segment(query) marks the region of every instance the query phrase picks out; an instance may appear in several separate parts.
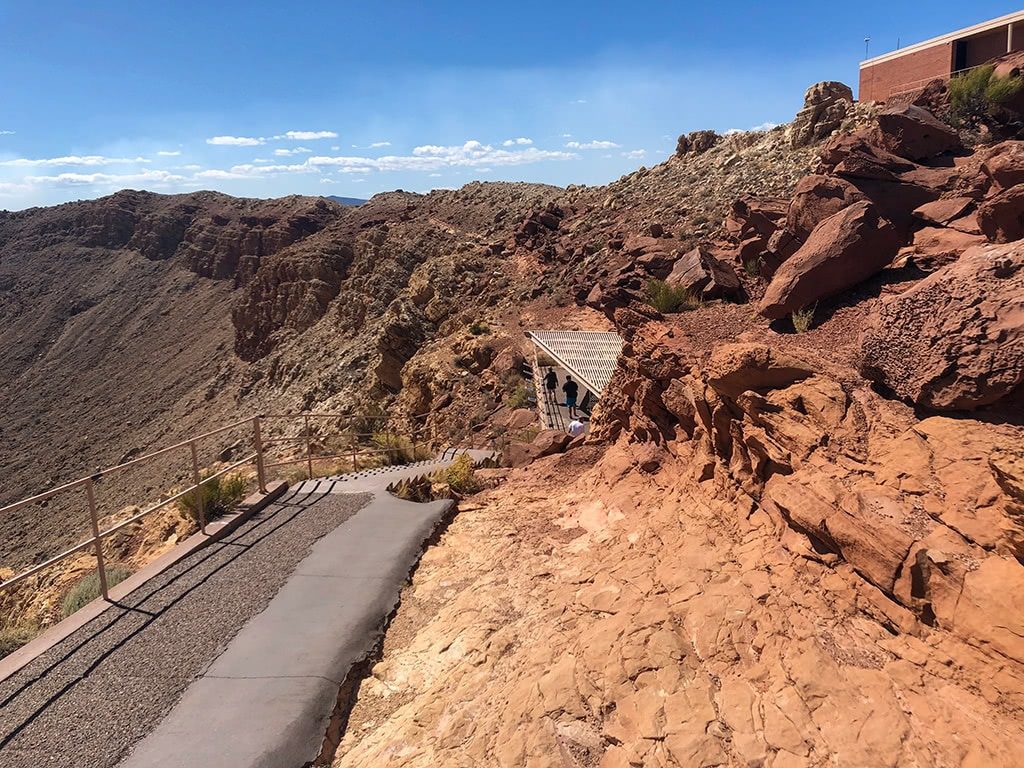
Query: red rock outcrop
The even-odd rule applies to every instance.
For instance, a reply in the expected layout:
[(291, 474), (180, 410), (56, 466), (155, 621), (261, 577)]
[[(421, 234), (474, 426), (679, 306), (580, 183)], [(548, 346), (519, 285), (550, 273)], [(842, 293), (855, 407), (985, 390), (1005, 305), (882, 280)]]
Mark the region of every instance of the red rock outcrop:
[(726, 298), (738, 298), (741, 294), (742, 288), (739, 280), (731, 266), (719, 260), (704, 247), (698, 246), (677, 259), (666, 281), (671, 285), (684, 288), (693, 296), (706, 300)]
[(759, 313), (770, 319), (778, 319), (856, 285), (876, 273), (892, 261), (900, 245), (899, 237), (894, 227), (880, 215), (871, 203), (858, 202), (822, 221), (815, 229), (801, 248), (776, 271), (758, 307)]
[(916, 404), (938, 410), (970, 410), (999, 401), (1024, 385), (1024, 246), (1019, 243), (1006, 246), (982, 246), (969, 249), (956, 262), (941, 269), (900, 294), (884, 298), (875, 306), (862, 339), (864, 375)]
[(958, 151), (963, 148), (960, 138), (956, 131), (940, 121), (930, 112), (918, 106), (910, 105), (895, 105), (882, 110), (876, 116), (876, 124), (871, 135), (876, 144), (886, 150), (900, 157), (915, 161), (924, 161), (939, 155)]

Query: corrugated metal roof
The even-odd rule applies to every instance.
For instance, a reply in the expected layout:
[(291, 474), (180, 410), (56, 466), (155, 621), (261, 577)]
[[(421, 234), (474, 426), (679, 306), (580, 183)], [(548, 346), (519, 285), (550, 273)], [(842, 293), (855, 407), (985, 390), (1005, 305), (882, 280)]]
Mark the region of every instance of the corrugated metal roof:
[(593, 393), (599, 396), (607, 385), (615, 368), (623, 343), (620, 337), (615, 333), (582, 331), (532, 331), (527, 334), (538, 347), (577, 377)]

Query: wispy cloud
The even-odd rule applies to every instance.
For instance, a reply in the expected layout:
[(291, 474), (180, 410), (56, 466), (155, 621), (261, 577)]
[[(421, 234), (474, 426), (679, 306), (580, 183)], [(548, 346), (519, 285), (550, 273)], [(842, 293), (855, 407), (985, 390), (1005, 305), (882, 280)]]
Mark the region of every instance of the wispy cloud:
[(158, 156), (169, 157), (175, 157), (181, 155), (181, 151), (177, 150), (161, 150), (156, 153)]
[(16, 131), (10, 130), (0, 130), (0, 135), (12, 135), (16, 134)]
[(778, 123), (770, 122), (764, 122), (764, 123), (754, 126), (748, 129), (732, 128), (725, 131), (723, 135), (730, 136), (740, 133), (751, 132), (763, 132), (772, 130), (778, 126)]
[(293, 149), (275, 149), (273, 153), (277, 156), (291, 156), (308, 153), (312, 153), (312, 150), (308, 148), (299, 146)]
[(334, 131), (286, 131), (284, 134), (272, 137), (275, 139), (284, 139), (308, 141), (332, 138), (337, 138), (338, 134)]
[(629, 159), (642, 159), (646, 154), (646, 149), (637, 149), (620, 153), (622, 157)]
[(516, 138), (512, 138), (505, 140), (502, 144), (507, 147), (512, 146), (528, 146), (534, 143), (532, 139), (524, 137), (520, 137)]
[(380, 148), (392, 146), (390, 141), (377, 141), (373, 142), (369, 145), (369, 148)]
[(137, 173), (121, 174), (111, 174), (99, 172), (86, 174), (72, 172), (49, 176), (31, 176), (25, 177), (24, 182), (31, 184), (48, 184), (77, 186), (102, 184), (111, 185), (120, 185), (143, 182), (152, 183), (167, 183), (185, 181), (186, 177), (166, 171), (154, 170), (146, 170)]
[(256, 146), (265, 144), (266, 140), (264, 138), (232, 136), (214, 136), (205, 140), (207, 144), (222, 146)]
[(584, 99), (577, 99), (569, 102), (571, 104), (575, 104), (579, 105), (586, 104), (588, 100)]
[(88, 155), (86, 156), (67, 156), (36, 159), (22, 158), (0, 161), (0, 166), (17, 167), (62, 166), (98, 166), (120, 164), (127, 164), (146, 163), (151, 162), (145, 157), (126, 158), (114, 158), (97, 155)]
[(572, 149), (594, 150), (601, 149), (616, 149), (621, 146), (613, 141), (603, 140), (592, 140), (588, 142), (571, 141), (565, 144), (566, 147)]

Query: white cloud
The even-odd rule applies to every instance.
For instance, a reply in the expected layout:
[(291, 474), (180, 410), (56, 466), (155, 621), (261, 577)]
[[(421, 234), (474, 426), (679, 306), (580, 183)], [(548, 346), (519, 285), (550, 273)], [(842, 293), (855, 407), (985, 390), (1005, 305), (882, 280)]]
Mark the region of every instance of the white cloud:
[(444, 174), (433, 172), (428, 174), (429, 177), (440, 177)]
[(188, 164), (179, 167), (180, 170), (192, 171), (196, 171), (201, 170), (202, 166), (195, 164)]
[(588, 100), (584, 99), (577, 99), (572, 101), (568, 102), (571, 104), (586, 104)]
[(17, 131), (9, 130), (0, 130), (0, 135), (14, 135)]
[(461, 145), (450, 146), (426, 145), (415, 147), (411, 156), (385, 156), (377, 158), (338, 156), (340, 157), (316, 156), (307, 159), (307, 163), (314, 166), (329, 166), (350, 172), (370, 170), (387, 171), (436, 171), (451, 167), (484, 167), (522, 165), (549, 160), (562, 160), (575, 158), (575, 154), (567, 152), (542, 150), (532, 147), (519, 150), (498, 149), (474, 140), (470, 140)]
[(573, 134), (571, 133), (564, 133), (560, 136), (562, 136), (562, 138), (573, 138)]
[(725, 131), (723, 135), (730, 136), (741, 133), (752, 132), (762, 132), (769, 131), (779, 126), (779, 124), (772, 122), (765, 122), (761, 124), (748, 129), (732, 128)]
[(293, 149), (275, 149), (273, 153), (277, 156), (291, 156), (299, 154), (310, 153), (313, 151), (308, 148), (299, 146)]
[(336, 184), (339, 183), (335, 180), (327, 178), (322, 178), (319, 180), (321, 184)]
[(206, 144), (225, 146), (256, 146), (264, 144), (266, 140), (264, 138), (248, 137), (224, 136), (217, 136), (206, 139)]
[(629, 159), (639, 159), (643, 158), (646, 154), (646, 149), (638, 149), (620, 153), (622, 157)]
[(599, 149), (616, 149), (621, 146), (613, 141), (603, 140), (592, 140), (588, 142), (571, 141), (565, 144), (566, 148), (577, 149), (592, 150)]
[(284, 139), (308, 141), (332, 138), (337, 138), (338, 134), (333, 131), (288, 131), (283, 134), (273, 137), (275, 139)]
[(391, 146), (391, 141), (378, 141), (376, 142), (372, 142), (369, 146), (369, 148), (378, 148), (387, 147)]
[(184, 181), (185, 177), (165, 171), (155, 170), (146, 170), (138, 173), (122, 174), (109, 174), (100, 172), (87, 174), (70, 172), (51, 176), (26, 176), (24, 182), (35, 184), (52, 184), (73, 186), (103, 184), (116, 185), (130, 184), (140, 182), (149, 182), (166, 183)]
[(86, 156), (66, 156), (51, 158), (35, 159), (21, 158), (10, 160), (0, 161), (0, 166), (21, 167), (54, 166), (98, 166), (120, 164), (146, 163), (151, 162), (146, 158), (141, 157), (129, 158), (113, 158), (96, 155), (88, 155)]
[(175, 157), (181, 155), (181, 151), (177, 150), (171, 151), (161, 150), (157, 152), (157, 156), (170, 157)]
[(510, 146), (528, 146), (533, 144), (533, 140), (529, 138), (521, 137), (505, 140), (502, 144), (507, 147)]
[(341, 147), (338, 145), (334, 145), (329, 148), (333, 151), (340, 151)]

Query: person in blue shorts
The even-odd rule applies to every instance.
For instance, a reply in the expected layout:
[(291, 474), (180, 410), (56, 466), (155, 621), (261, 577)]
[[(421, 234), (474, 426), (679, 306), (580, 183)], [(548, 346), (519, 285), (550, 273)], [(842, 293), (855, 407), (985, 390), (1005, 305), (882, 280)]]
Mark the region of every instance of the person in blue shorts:
[(576, 419), (577, 413), (578, 385), (573, 379), (571, 375), (567, 375), (564, 383), (562, 389), (565, 396), (565, 405), (569, 411), (569, 416)]

